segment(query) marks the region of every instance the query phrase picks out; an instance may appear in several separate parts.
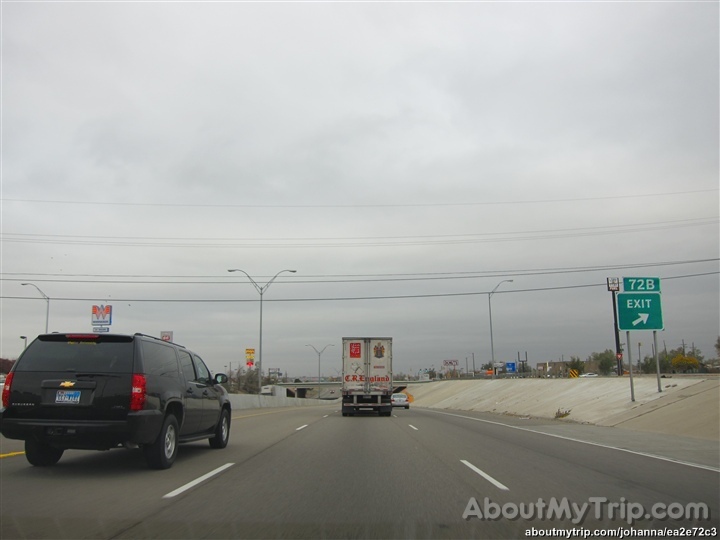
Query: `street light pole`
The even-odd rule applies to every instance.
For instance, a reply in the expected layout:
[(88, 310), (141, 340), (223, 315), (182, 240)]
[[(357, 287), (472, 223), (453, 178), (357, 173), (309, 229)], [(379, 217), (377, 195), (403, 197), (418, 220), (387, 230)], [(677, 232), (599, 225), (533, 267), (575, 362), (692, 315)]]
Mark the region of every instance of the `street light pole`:
[(328, 344), (320, 351), (319, 351), (312, 345), (305, 345), (311, 347), (318, 355), (318, 400), (320, 397), (320, 392), (321, 388), (320, 384), (321, 376), (321, 355), (327, 347), (331, 346), (335, 346), (332, 344)]
[(20, 285), (27, 286), (31, 286), (35, 287), (45, 300), (47, 304), (46, 309), (46, 318), (45, 333), (48, 334), (49, 319), (49, 315), (50, 299), (38, 286), (32, 283), (23, 283)]
[(494, 346), (493, 337), (492, 314), (491, 303), (491, 297), (503, 283), (508, 282), (513, 282), (513, 280), (503, 280), (495, 286), (495, 287), (488, 295), (489, 319), (490, 330), (491, 352), (491, 356), (493, 376), (494, 378), (495, 368)]
[(262, 332), (263, 310), (263, 294), (279, 275), (285, 272), (295, 273), (297, 270), (283, 270), (279, 272), (263, 286), (258, 285), (248, 273), (240, 269), (229, 269), (228, 272), (240, 272), (246, 275), (258, 292), (260, 296), (260, 312), (259, 335), (259, 348), (258, 371), (258, 395), (260, 395), (262, 388)]
[(19, 336), (21, 337), (19, 338), (24, 340), (24, 348), (27, 348), (27, 336)]

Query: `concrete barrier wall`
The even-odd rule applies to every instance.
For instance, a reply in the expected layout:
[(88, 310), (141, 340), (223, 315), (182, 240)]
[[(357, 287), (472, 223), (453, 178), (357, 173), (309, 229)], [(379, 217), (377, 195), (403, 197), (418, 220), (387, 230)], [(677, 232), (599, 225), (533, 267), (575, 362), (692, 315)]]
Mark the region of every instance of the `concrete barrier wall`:
[(262, 395), (252, 395), (230, 394), (229, 396), (233, 410), (261, 408), (288, 407), (315, 406), (326, 405), (340, 402), (338, 400), (323, 400), (294, 398), (278, 396)]
[(511, 379), (444, 381), (427, 384), (408, 384), (407, 392), (414, 396), (413, 406), (443, 409), (463, 410), (555, 419), (559, 412), (564, 420), (608, 426), (615, 426), (692, 436), (717, 440), (720, 435), (720, 381), (717, 376), (691, 378), (678, 376), (661, 380), (662, 392), (658, 392), (656, 377), (635, 377), (635, 402), (631, 401), (629, 378), (541, 379)]

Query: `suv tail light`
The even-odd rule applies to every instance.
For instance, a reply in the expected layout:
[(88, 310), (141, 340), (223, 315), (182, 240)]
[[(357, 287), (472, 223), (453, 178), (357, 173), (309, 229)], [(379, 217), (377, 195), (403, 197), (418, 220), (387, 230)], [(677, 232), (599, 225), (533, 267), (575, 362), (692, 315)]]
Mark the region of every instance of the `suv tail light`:
[[(138, 411), (143, 410), (146, 400), (146, 376), (142, 374), (133, 374), (132, 379), (132, 383), (130, 403), (130, 411)], [(4, 393), (3, 398), (4, 400)]]
[(10, 405), (10, 397), (12, 380), (15, 372), (10, 372), (12, 373), (7, 374), (2, 391), (2, 406), (7, 409)]
[(67, 340), (90, 341), (98, 341), (98, 334), (66, 334)]

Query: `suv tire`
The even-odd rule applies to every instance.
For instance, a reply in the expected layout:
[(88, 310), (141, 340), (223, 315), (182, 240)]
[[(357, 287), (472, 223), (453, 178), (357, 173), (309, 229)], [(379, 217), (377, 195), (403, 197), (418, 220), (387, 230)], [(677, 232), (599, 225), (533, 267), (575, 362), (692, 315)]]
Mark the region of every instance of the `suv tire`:
[(162, 428), (158, 437), (153, 443), (144, 446), (144, 452), (147, 463), (151, 468), (158, 469), (167, 469), (171, 467), (175, 460), (178, 450), (178, 441), (179, 431), (177, 419), (173, 414), (168, 414), (165, 419)]
[(25, 454), (29, 463), (34, 466), (53, 466), (58, 462), (64, 453), (64, 449), (58, 449), (46, 444), (38, 442), (33, 439), (29, 439), (25, 441)]
[(225, 448), (228, 444), (230, 431), (230, 415), (228, 409), (223, 409), (218, 424), (216, 428), (214, 437), (209, 439), (209, 443), (212, 448), (219, 449)]

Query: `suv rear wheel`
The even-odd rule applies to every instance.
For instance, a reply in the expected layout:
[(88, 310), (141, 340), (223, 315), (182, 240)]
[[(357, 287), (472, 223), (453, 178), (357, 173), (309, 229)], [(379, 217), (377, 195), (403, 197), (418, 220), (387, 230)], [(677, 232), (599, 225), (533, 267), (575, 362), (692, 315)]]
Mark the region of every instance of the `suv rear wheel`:
[(147, 463), (151, 468), (160, 469), (167, 469), (171, 467), (174, 462), (177, 455), (178, 447), (178, 436), (179, 432), (177, 418), (173, 415), (169, 413), (166, 417), (159, 435), (155, 442), (144, 446), (144, 452)]
[(212, 448), (221, 449), (226, 447), (229, 441), (230, 425), (230, 415), (228, 409), (223, 409), (218, 424), (216, 428), (214, 437), (209, 439), (209, 443)]
[(62, 456), (65, 450), (55, 448), (47, 444), (30, 439), (25, 441), (25, 452), (28, 462), (34, 466), (52, 466), (56, 464)]

